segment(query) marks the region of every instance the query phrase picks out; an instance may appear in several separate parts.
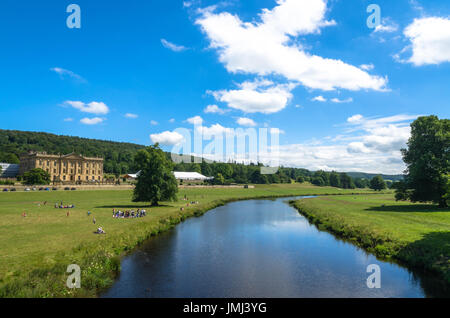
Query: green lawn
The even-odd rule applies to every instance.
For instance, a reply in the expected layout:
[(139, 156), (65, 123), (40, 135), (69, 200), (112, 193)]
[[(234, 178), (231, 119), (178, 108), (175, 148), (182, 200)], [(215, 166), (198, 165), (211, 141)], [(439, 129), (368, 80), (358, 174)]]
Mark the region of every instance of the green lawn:
[(434, 205), (424, 204), (413, 204), (406, 202), (396, 202), (391, 193), (375, 196), (364, 195), (358, 196), (353, 195), (321, 197), (293, 202), (294, 206), (304, 215), (321, 229), (327, 230), (349, 240), (381, 257), (396, 259), (409, 265), (438, 272), (450, 283), (450, 209), (441, 209)]
[[(190, 201), (199, 201), (199, 205), (186, 207), (186, 201), (167, 202), (156, 208), (147, 208), (148, 217), (135, 219), (112, 219), (112, 208), (129, 209), (143, 207), (147, 205), (131, 203), (131, 191), (124, 190), (116, 191), (99, 190), (95, 191), (73, 191), (0, 193), (0, 297), (37, 297), (94, 296), (113, 282), (114, 276), (120, 268), (120, 256), (152, 236), (170, 228), (186, 218), (195, 215), (200, 215), (208, 210), (226, 202), (237, 199), (278, 196), (322, 194), (336, 194), (373, 192), (369, 190), (344, 190), (328, 187), (316, 187), (309, 184), (294, 184), (290, 185), (277, 185), (257, 186), (253, 189), (231, 188), (196, 188), (180, 189), (178, 198), (183, 198), (186, 193)], [(65, 287), (66, 269), (69, 264), (78, 264), (82, 268), (82, 290), (69, 290)], [(70, 216), (65, 215), (68, 210), (55, 209), (54, 204), (61, 201), (65, 204), (75, 204), (76, 208), (69, 210)], [(92, 233), (101, 225), (106, 231), (108, 235), (96, 235)], [(88, 209), (94, 214), (87, 217)], [(94, 215), (96, 219), (96, 226), (92, 221)], [(27, 217), (22, 217), (23, 212), (27, 212)], [(186, 210), (180, 212), (182, 205)], [(47, 201), (47, 205), (42, 204)]]

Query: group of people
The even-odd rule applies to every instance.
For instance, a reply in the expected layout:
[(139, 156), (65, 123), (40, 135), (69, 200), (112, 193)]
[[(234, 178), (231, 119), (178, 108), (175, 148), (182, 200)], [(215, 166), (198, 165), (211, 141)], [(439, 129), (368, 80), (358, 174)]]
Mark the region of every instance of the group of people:
[(129, 211), (122, 211), (114, 209), (113, 208), (112, 217), (115, 218), (136, 218), (145, 217), (147, 212), (146, 211), (145, 209), (139, 209), (136, 211), (133, 210)]
[(56, 202), (54, 208), (59, 209), (57, 208), (62, 209), (71, 209), (75, 208), (75, 205), (74, 204), (68, 205), (64, 205), (62, 201), (59, 204), (57, 203)]

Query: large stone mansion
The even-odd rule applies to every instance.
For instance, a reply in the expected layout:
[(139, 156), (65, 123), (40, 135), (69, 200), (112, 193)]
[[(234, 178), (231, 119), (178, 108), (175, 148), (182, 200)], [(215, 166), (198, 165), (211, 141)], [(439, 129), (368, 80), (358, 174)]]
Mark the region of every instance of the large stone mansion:
[(71, 183), (88, 183), (103, 182), (103, 158), (96, 158), (86, 157), (73, 153), (66, 155), (50, 155), (46, 153), (32, 152), (20, 156), (20, 164), (19, 175), (23, 175), (27, 171), (37, 168), (40, 168), (46, 171), (50, 174), (52, 182)]

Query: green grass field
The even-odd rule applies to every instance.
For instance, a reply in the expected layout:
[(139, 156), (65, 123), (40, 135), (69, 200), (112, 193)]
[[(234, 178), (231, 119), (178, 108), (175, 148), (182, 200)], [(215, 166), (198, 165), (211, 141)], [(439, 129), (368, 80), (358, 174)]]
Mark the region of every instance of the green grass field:
[(293, 202), (294, 206), (313, 223), (321, 229), (329, 231), (349, 240), (382, 258), (395, 259), (410, 266), (433, 271), (440, 273), (450, 285), (450, 209), (441, 209), (434, 205), (422, 204), (413, 204), (405, 202), (396, 202), (391, 193), (375, 196), (362, 195), (358, 196), (351, 195), (339, 196), (321, 197)]
[[(81, 296), (94, 297), (103, 289), (111, 285), (115, 276), (120, 269), (120, 257), (152, 236), (168, 229), (190, 216), (199, 215), (221, 204), (238, 199), (279, 196), (323, 194), (336, 194), (373, 192), (369, 190), (344, 190), (328, 187), (317, 187), (307, 184), (277, 185), (257, 186), (253, 189), (231, 188), (196, 188), (180, 189), (178, 198), (188, 197), (189, 201), (200, 201), (198, 205), (186, 207), (186, 201), (167, 202), (156, 208), (146, 208), (148, 217), (133, 219), (112, 219), (112, 208), (118, 208), (122, 210), (145, 207), (145, 203), (139, 204), (131, 203), (132, 192), (127, 190), (113, 191), (103, 190), (91, 191), (20, 192), (0, 193), (0, 297), (62, 297)], [(82, 289), (70, 290), (65, 286), (67, 276), (66, 271), (68, 264), (79, 264), (82, 270)], [(65, 204), (73, 204), (77, 207), (71, 210), (55, 209), (54, 204), (61, 201)], [(108, 235), (96, 235), (92, 233), (101, 225)], [(88, 209), (94, 214), (87, 216)], [(26, 212), (27, 217), (22, 217), (22, 212)], [(180, 212), (182, 205), (186, 209)], [(93, 224), (94, 215), (97, 222)], [(46, 200), (48, 205), (42, 205)], [(70, 215), (65, 215), (68, 210)]]

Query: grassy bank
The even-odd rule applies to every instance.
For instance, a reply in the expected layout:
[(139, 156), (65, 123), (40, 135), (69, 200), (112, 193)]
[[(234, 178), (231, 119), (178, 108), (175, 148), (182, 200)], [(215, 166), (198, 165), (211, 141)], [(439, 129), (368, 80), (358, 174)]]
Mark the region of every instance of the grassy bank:
[(450, 209), (441, 209), (434, 205), (422, 204), (413, 204), (405, 202), (396, 202), (391, 194), (385, 194), (377, 196), (347, 196), (321, 197), (291, 202), (299, 211), (320, 229), (331, 232), (342, 238), (349, 240), (370, 252), (384, 259), (393, 259), (410, 266), (438, 273), (450, 284)]
[[(125, 254), (152, 236), (171, 228), (188, 217), (201, 215), (212, 208), (234, 200), (297, 195), (363, 193), (372, 191), (366, 190), (344, 190), (326, 187), (317, 187), (306, 184), (293, 184), (291, 185), (279, 185), (257, 186), (253, 189), (225, 188), (194, 188), (180, 189), (178, 202), (166, 202), (156, 208), (131, 202), (131, 191), (73, 191), (0, 193), (0, 297), (95, 297), (98, 293), (111, 285), (120, 268), (120, 258)], [(78, 264), (82, 271), (82, 289), (69, 290), (65, 284), (68, 275), (66, 269), (69, 264)], [(135, 219), (112, 219), (112, 208), (125, 209), (147, 208), (148, 217)], [(68, 210), (55, 209), (54, 204), (61, 201), (65, 204), (74, 204), (76, 208), (69, 210), (70, 216), (65, 215)], [(98, 235), (92, 234), (99, 225), (107, 231), (108, 235)], [(186, 195), (190, 201), (199, 201), (198, 205), (186, 206), (186, 201), (181, 200)], [(87, 216), (87, 210), (93, 212), (91, 216)], [(27, 217), (22, 217), (22, 212), (26, 212)], [(94, 215), (97, 223), (93, 224)], [(47, 205), (42, 204), (47, 200)]]

